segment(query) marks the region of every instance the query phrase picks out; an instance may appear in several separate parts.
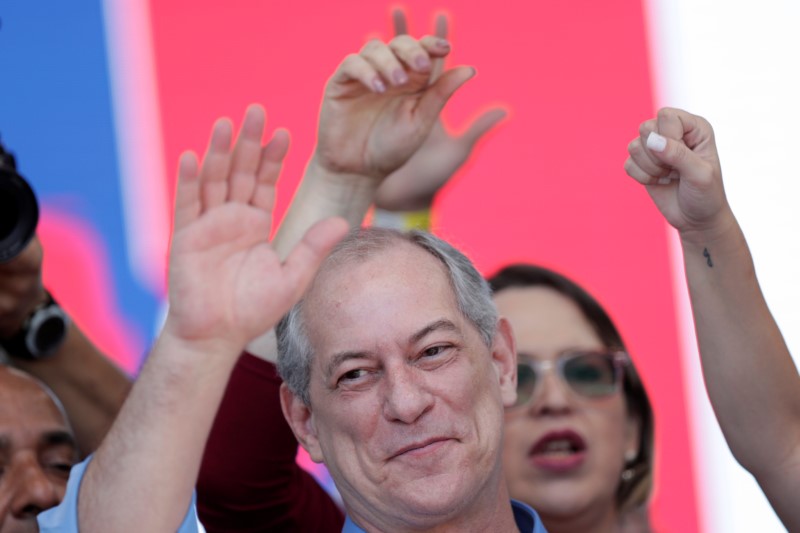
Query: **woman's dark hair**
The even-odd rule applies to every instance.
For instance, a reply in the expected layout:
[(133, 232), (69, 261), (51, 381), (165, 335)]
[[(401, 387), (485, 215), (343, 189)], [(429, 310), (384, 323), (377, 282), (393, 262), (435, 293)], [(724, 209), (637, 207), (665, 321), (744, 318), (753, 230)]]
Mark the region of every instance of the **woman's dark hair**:
[[(623, 388), (628, 414), (640, 421), (640, 445), (635, 459), (628, 462), (622, 474), (617, 493), (617, 505), (622, 512), (638, 508), (647, 503), (652, 487), (652, 480), (654, 449), (654, 426), (652, 409), (646, 392), (632, 361), (625, 366)], [(589, 293), (573, 281), (558, 273), (545, 268), (528, 264), (515, 264), (503, 268), (488, 280), (494, 294), (507, 289), (514, 288), (547, 287), (559, 293), (574, 302), (580, 309), (607, 348), (625, 350), (621, 335), (604, 309)]]

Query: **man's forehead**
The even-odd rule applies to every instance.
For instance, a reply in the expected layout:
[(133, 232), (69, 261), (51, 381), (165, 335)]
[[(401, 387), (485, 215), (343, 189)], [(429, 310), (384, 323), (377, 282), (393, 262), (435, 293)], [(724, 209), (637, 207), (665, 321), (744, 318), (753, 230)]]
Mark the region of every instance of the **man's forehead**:
[[(386, 296), (377, 294), (381, 287), (389, 287), (393, 290), (397, 290), (397, 285), (411, 287), (423, 286), (429, 290), (434, 290), (449, 302), (455, 299), (446, 269), (440, 260), (422, 248), (406, 241), (397, 241), (395, 246), (378, 250), (365, 257), (341, 258), (321, 270), (306, 298), (308, 305), (304, 305), (304, 315), (314, 314), (317, 310), (327, 305), (338, 306), (342, 301), (361, 298), (370, 300), (374, 296)], [(359, 290), (367, 285), (371, 288), (367, 291)]]
[(22, 418), (27, 421), (45, 421), (66, 426), (66, 420), (61, 409), (49, 392), (39, 382), (20, 372), (6, 367), (0, 367), (0, 425), (10, 420), (18, 420)]
[(460, 323), (460, 312), (444, 265), (435, 257), (417, 246), (401, 241), (398, 246), (377, 253), (359, 261), (340, 262), (333, 268), (326, 271), (307, 298), (303, 312), (312, 342), (322, 334), (329, 338), (331, 332), (343, 339), (370, 338), (393, 325), (398, 325), (397, 335), (405, 337), (433, 321), (445, 319)]
[(407, 263), (417, 264), (421, 266), (440, 270), (445, 275), (444, 266), (438, 258), (420, 246), (405, 239), (397, 238), (389, 242), (371, 249), (340, 252), (335, 252), (324, 261), (312, 286), (312, 291), (319, 287), (324, 288), (329, 285), (361, 278), (365, 275), (365, 271), (371, 271), (373, 275), (383, 274), (390, 276), (397, 273)]

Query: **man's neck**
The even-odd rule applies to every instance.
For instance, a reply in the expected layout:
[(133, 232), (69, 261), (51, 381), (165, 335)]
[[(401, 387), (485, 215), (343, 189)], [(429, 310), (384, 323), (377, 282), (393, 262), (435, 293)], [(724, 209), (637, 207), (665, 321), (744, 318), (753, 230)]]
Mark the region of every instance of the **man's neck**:
[(348, 519), (367, 533), (436, 533), (467, 532), (484, 533), (488, 531), (502, 533), (518, 533), (519, 529), (516, 524), (510, 499), (504, 481), (498, 490), (492, 491), (491, 495), (483, 498), (473, 506), (463, 509), (439, 521), (432, 521), (427, 524), (417, 521), (420, 516), (414, 516), (415, 522), (403, 522), (401, 518), (389, 521), (383, 521), (376, 517), (371, 517), (357, 516), (348, 512)]

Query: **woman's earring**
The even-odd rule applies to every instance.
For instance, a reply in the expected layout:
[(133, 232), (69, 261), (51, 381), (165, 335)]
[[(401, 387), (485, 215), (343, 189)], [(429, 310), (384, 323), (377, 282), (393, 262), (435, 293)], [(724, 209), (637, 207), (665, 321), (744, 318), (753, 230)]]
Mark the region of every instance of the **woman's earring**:
[(621, 478), (624, 482), (628, 482), (634, 477), (635, 473), (635, 468), (631, 464), (636, 458), (638, 454), (636, 450), (627, 450), (624, 456), (626, 467), (621, 474)]

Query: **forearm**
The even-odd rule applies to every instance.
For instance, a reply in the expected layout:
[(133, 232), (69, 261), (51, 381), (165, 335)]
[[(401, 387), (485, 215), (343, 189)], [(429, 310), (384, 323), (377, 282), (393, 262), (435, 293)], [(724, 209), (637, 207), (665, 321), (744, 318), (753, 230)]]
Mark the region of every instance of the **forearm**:
[(787, 347), (762, 295), (755, 273), (753, 262), (743, 234), (731, 213), (724, 227), (716, 234), (682, 234), (683, 251), (703, 370), (709, 396), (723, 431), (734, 455), (744, 466), (758, 477), (792, 460), (800, 445), (800, 379)]
[(43, 360), (31, 361), (15, 359), (15, 366), (36, 377), (50, 387), (63, 404), (75, 432), (82, 455), (93, 452), (99, 446), (115, 419), (131, 387), (131, 379), (98, 349), (80, 330), (72, 321), (69, 327), (65, 341), (55, 354)]
[(193, 346), (167, 334), (162, 334), (111, 430), (89, 466), (80, 491), (79, 512), (81, 531), (175, 531), (186, 513), (197, 477), (204, 446), (238, 351), (226, 346)]
[[(354, 174), (345, 174), (332, 172), (324, 169), (313, 156), (308, 164), (303, 178), (275, 237), (273, 245), (280, 258), (284, 258), (300, 239), (305, 232), (318, 221), (331, 217), (341, 217), (347, 220), (351, 227), (359, 226), (374, 200), (379, 181), (373, 178)], [(251, 342), (247, 347), (247, 351), (259, 358), (273, 363), (277, 361), (277, 347), (274, 332), (270, 331)]]
[(316, 157), (311, 157), (303, 178), (273, 242), (279, 255), (284, 257), (309, 227), (318, 221), (329, 217), (338, 216), (346, 219), (352, 227), (360, 225), (367, 211), (373, 202), (379, 181), (374, 178), (352, 174), (345, 174), (329, 171), (319, 164)]

